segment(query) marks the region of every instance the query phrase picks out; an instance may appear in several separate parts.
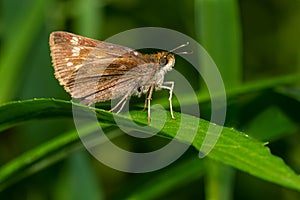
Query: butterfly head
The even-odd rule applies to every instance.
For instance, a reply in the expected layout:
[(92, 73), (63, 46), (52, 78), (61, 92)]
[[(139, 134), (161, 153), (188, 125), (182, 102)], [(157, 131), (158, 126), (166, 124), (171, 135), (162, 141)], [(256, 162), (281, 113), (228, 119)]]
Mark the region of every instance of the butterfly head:
[(169, 52), (162, 52), (158, 54), (158, 63), (161, 68), (161, 70), (166, 71), (171, 71), (175, 64), (175, 59), (174, 54), (173, 54)]
[[(188, 44), (189, 46), (189, 42), (187, 42), (183, 44), (177, 47), (176, 47), (168, 52), (162, 52), (158, 54), (158, 62), (161, 68), (161, 70), (166, 71), (164, 72), (169, 71), (173, 69), (175, 62), (175, 58), (173, 52), (177, 50), (187, 46)], [(189, 54), (194, 53), (191, 51), (184, 51), (180, 52), (175, 53), (177, 54)]]

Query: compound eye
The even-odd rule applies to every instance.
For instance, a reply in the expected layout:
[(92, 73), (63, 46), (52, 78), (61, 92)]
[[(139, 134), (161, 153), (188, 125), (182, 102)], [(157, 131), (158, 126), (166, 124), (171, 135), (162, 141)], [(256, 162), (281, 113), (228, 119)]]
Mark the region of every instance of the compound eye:
[(163, 66), (167, 64), (167, 60), (164, 56), (163, 58), (160, 58), (159, 63), (162, 67)]

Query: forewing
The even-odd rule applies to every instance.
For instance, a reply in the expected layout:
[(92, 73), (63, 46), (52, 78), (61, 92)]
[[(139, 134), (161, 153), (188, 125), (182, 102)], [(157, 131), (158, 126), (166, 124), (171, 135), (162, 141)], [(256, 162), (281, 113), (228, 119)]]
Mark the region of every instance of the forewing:
[[(66, 91), (70, 93), (73, 98), (84, 98), (92, 95), (96, 93), (103, 94), (97, 98), (97, 102), (111, 99), (111, 95), (110, 88), (114, 87), (118, 82), (121, 76), (135, 67), (144, 64), (143, 56), (138, 52), (130, 48), (95, 40), (70, 33), (66, 32), (53, 32), (50, 36), (50, 45), (52, 60), (55, 71), (55, 76), (64, 87)], [(127, 76), (126, 79), (130, 79), (134, 77)]]

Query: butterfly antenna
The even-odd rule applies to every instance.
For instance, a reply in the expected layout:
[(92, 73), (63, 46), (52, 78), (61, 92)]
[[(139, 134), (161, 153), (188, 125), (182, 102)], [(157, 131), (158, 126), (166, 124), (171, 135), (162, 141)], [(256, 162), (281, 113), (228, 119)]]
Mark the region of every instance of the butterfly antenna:
[[(173, 52), (181, 48), (185, 47), (189, 45), (189, 42), (186, 42), (186, 43), (179, 45), (181, 46), (176, 47), (173, 49), (168, 52)], [(179, 52), (176, 54), (191, 54), (194, 52), (192, 51), (187, 51), (183, 52)]]

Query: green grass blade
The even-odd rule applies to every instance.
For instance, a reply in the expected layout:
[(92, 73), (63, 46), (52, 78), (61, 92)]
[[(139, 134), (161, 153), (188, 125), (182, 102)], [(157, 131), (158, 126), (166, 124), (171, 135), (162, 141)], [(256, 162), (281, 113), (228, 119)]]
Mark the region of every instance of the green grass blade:
[(195, 0), (196, 30), (200, 42), (212, 57), (219, 69), (226, 87), (230, 88), (238, 86), (241, 82), (242, 78), (241, 57), (242, 52), (241, 49), (241, 32), (238, 9), (238, 3), (234, 0)]
[[(122, 189), (119, 193), (123, 196), (115, 199), (142, 199), (144, 200), (157, 199), (168, 193), (177, 189), (181, 189), (181, 187), (198, 179), (203, 176), (205, 172), (204, 169), (204, 162), (198, 159), (194, 158), (190, 158), (183, 161), (179, 164), (165, 170), (160, 171), (159, 173), (147, 178), (147, 182), (145, 182), (145, 179), (142, 179), (134, 185), (139, 185), (139, 187)], [(124, 193), (128, 193), (130, 190), (130, 194), (124, 197)]]
[(65, 166), (62, 172), (60, 172), (60, 179), (58, 182), (57, 180), (55, 196), (53, 199), (58, 200), (80, 200), (84, 199), (93, 200), (102, 200), (104, 195), (102, 190), (99, 178), (93, 169), (89, 156), (86, 151), (81, 151), (75, 153), (68, 158)]
[[(245, 82), (242, 86), (235, 88), (230, 88), (226, 89), (226, 95), (228, 99), (233, 98), (247, 94), (249, 94), (257, 92), (262, 92), (263, 90), (276, 88), (277, 87), (300, 82), (300, 73), (296, 73), (294, 74), (286, 75), (257, 81), (253, 81), (246, 83)], [(200, 103), (207, 102), (211, 100), (211, 98), (218, 98), (218, 93), (214, 96), (209, 96), (209, 94), (204, 94), (199, 92), (197, 96), (198, 102)], [(191, 103), (191, 99), (188, 95), (183, 99), (181, 100), (181, 104), (187, 105), (193, 103), (192, 101)], [(167, 105), (168, 104), (163, 101), (159, 101), (159, 103), (163, 105)]]
[(39, 0), (35, 0), (31, 2), (26, 11), (22, 17), (12, 25), (10, 23), (10, 28), (6, 29), (6, 37), (3, 43), (2, 50), (0, 56), (0, 78), (1, 82), (0, 87), (0, 103), (5, 102), (12, 99), (15, 97), (16, 91), (20, 83), (19, 78), (21, 68), (21, 64), (26, 57), (27, 54), (23, 52), (28, 52), (32, 44), (35, 37), (43, 23), (44, 13), (47, 8), (48, 1)]
[(249, 135), (261, 141), (273, 141), (287, 135), (288, 134), (294, 133), (298, 128), (298, 126), (281, 111), (278, 107), (272, 106), (271, 107), (267, 107), (263, 112), (257, 114), (257, 116), (244, 126), (244, 130), (246, 130)]
[(31, 120), (43, 119), (57, 117), (68, 117), (68, 118), (72, 117), (72, 105), (66, 101), (57, 100), (53, 99), (39, 99), (37, 100), (27, 100), (15, 102), (11, 102), (0, 106), (0, 131), (9, 128), (18, 124), (24, 122)]
[(75, 19), (74, 29), (76, 33), (85, 35), (85, 36), (93, 38), (99, 38), (99, 34), (102, 27), (103, 19), (103, 9), (100, 7), (104, 5), (103, 4), (102, 0), (76, 0), (72, 2), (72, 13)]
[[(77, 131), (75, 130), (61, 135), (41, 145), (34, 148), (29, 151), (24, 153), (20, 156), (10, 162), (5, 164), (0, 167), (0, 192), (12, 184), (37, 172), (65, 158), (71, 154), (76, 151), (84, 148), (78, 137)], [(86, 126), (82, 131), (87, 134), (96, 129), (92, 126)], [(107, 136), (111, 139), (119, 136), (119, 134), (115, 132), (110, 132)], [(105, 129), (105, 124), (101, 126)]]
[(233, 181), (235, 172), (233, 168), (218, 162), (216, 162), (210, 159), (209, 161), (204, 164), (206, 164), (206, 168), (207, 174), (205, 178), (206, 179), (205, 184), (206, 184), (205, 189), (206, 199), (212, 200), (217, 199), (224, 200), (228, 199), (232, 199), (233, 193), (232, 195), (233, 187)]
[[(300, 191), (300, 179), (290, 167), (285, 164), (281, 158), (272, 155), (269, 150), (264, 144), (253, 139), (242, 133), (230, 128), (223, 127), (222, 133), (217, 143), (208, 155), (208, 157), (236, 168), (260, 178), (278, 184), (282, 186)], [(10, 127), (23, 121), (53, 117), (70, 117), (72, 102), (50, 99), (42, 99), (40, 100), (29, 100), (16, 102), (0, 106), (1, 112), (0, 123), (0, 127)], [(176, 120), (168, 119), (162, 129), (157, 135), (172, 139), (176, 136), (182, 115), (191, 121), (196, 119), (195, 117), (183, 114), (175, 113)], [(208, 125), (216, 127), (219, 125), (211, 124), (207, 121), (198, 118), (199, 124), (197, 134), (192, 144), (199, 151), (206, 134), (215, 134), (212, 132), (207, 132)], [(111, 113), (101, 110), (97, 110), (99, 121), (110, 124), (114, 124), (114, 120)], [(194, 130), (195, 124), (185, 124), (185, 135), (180, 137), (175, 138), (182, 142), (190, 142), (191, 138), (190, 132)], [(147, 118), (146, 114), (140, 111), (132, 111), (131, 114), (136, 122), (143, 125), (147, 125)], [(0, 168), (1, 179), (0, 183), (3, 184), (3, 181), (15, 171), (11, 169), (9, 174), (6, 170), (11, 167), (9, 163)], [(122, 115), (114, 116), (124, 120), (125, 124), (130, 121)], [(156, 118), (160, 119), (163, 118), (164, 113), (158, 112)], [(30, 156), (39, 155), (39, 151), (31, 151)], [(88, 110), (85, 106), (78, 106), (78, 108)], [(47, 154), (53, 152), (51, 148)], [(18, 158), (13, 162), (18, 162)], [(96, 127), (91, 127), (91, 129)]]
[[(220, 72), (226, 88), (237, 88), (240, 86), (242, 79), (242, 72), (241, 57), (242, 53), (241, 42), (241, 31), (238, 4), (236, 0), (195, 0), (195, 7), (196, 29), (200, 43), (204, 46), (215, 62)], [(207, 199), (231, 199), (233, 190), (231, 178), (229, 176), (233, 175), (233, 173), (227, 173), (227, 176), (221, 176), (224, 169), (229, 170), (227, 166), (221, 166), (221, 164), (216, 164), (216, 167), (213, 167), (214, 163), (210, 163), (213, 170), (208, 170), (206, 180), (208, 184), (205, 184)], [(239, 113), (237, 108), (234, 108), (234, 112), (231, 111), (227, 118), (228, 121), (235, 121), (238, 117)], [(206, 66), (204, 60), (202, 66)], [(223, 182), (227, 180), (227, 184)]]
[[(285, 88), (284, 87), (276, 89), (277, 92), (283, 95), (287, 96), (296, 100), (300, 102), (300, 90), (299, 86), (298, 88), (292, 88), (294, 87), (289, 88)], [(300, 80), (300, 77), (299, 78)]]
[[(12, 184), (30, 175), (35, 173), (52, 164), (60, 160), (66, 156), (70, 153), (68, 149), (66, 149), (63, 151), (59, 151), (57, 150), (62, 149), (68, 145), (70, 149), (75, 149), (80, 147), (81, 145), (78, 140), (77, 132), (73, 131), (59, 136), (53, 140), (43, 144), (29, 151), (24, 153), (20, 156), (13, 160), (1, 166), (0, 173), (0, 192)], [(76, 146), (75, 141), (77, 141), (77, 145)]]

